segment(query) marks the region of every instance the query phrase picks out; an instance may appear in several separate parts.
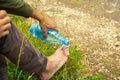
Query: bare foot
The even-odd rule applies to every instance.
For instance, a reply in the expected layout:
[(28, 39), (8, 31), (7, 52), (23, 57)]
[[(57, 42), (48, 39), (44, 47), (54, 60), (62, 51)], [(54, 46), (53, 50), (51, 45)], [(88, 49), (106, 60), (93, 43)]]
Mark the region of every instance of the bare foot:
[(49, 80), (60, 68), (64, 65), (68, 58), (69, 52), (69, 47), (64, 45), (63, 46), (56, 50), (56, 52), (52, 55), (48, 57), (48, 61), (47, 64), (46, 69), (43, 73), (42, 72), (40, 76), (41, 80)]

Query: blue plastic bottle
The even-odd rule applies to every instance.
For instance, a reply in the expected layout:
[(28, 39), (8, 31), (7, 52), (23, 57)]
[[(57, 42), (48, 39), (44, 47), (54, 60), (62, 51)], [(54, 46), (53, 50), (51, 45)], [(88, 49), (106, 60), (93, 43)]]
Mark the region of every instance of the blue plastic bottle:
[(40, 39), (48, 43), (53, 44), (61, 44), (68, 45), (71, 43), (66, 39), (58, 32), (52, 29), (47, 30), (47, 37), (48, 38), (44, 39), (42, 30), (41, 29), (39, 24), (37, 22), (36, 24), (32, 24), (29, 31), (31, 35)]

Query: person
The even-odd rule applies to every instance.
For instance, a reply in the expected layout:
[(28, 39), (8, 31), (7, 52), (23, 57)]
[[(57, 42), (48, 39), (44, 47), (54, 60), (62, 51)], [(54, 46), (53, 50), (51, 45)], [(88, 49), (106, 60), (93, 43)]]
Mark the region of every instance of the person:
[(13, 23), (9, 16), (8, 17), (7, 13), (19, 15), (27, 18), (30, 17), (34, 18), (34, 19), (38, 20), (44, 33), (44, 37), (46, 38), (47, 37), (46, 33), (47, 29), (52, 29), (57, 30), (56, 26), (53, 20), (48, 17), (48, 16), (44, 14), (40, 11), (33, 9), (30, 5), (26, 3), (22, 0), (0, 0), (0, 80), (8, 80), (7, 69), (7, 65), (5, 60), (5, 56), (6, 57), (13, 62), (13, 63), (17, 65), (18, 64), (20, 68), (30, 73), (40, 74), (40, 79), (43, 80), (48, 80), (64, 65), (68, 58), (69, 52), (69, 46), (62, 45), (62, 46), (55, 51), (55, 53), (50, 56), (47, 57), (35, 48), (24, 35)]

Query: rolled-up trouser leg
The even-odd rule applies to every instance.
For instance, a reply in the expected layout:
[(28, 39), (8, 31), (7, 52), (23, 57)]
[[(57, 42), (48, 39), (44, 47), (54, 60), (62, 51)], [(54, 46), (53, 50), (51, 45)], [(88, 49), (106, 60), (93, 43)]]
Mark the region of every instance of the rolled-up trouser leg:
[(12, 26), (9, 31), (10, 31), (9, 35), (6, 37), (4, 38), (7, 38), (3, 41), (5, 41), (4, 44), (1, 49), (2, 52), (0, 52), (4, 55), (14, 63), (17, 64), (19, 64), (19, 67), (26, 71), (30, 72), (31, 73), (36, 73), (40, 72), (39, 73), (45, 70), (47, 62), (47, 58), (36, 49), (35, 48), (22, 33), (23, 32), (20, 32), (16, 26), (12, 23), (11, 24)]
[(0, 55), (0, 80), (8, 80), (7, 69), (6, 60), (5, 62), (5, 58), (1, 53)]

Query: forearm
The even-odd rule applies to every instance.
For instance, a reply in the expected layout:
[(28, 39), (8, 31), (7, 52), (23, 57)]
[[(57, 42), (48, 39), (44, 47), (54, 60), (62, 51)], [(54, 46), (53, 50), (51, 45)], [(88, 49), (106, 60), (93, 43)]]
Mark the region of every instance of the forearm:
[(1, 1), (0, 2), (0, 10), (4, 10), (3, 9), (7, 11), (8, 13), (13, 14), (19, 15), (25, 17), (31, 17), (33, 12), (32, 6), (31, 8), (30, 5), (26, 3), (22, 0), (3, 0)]

